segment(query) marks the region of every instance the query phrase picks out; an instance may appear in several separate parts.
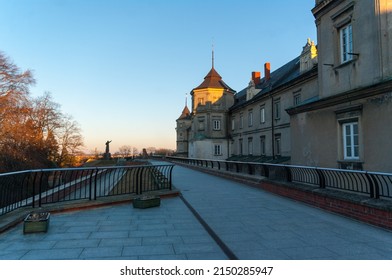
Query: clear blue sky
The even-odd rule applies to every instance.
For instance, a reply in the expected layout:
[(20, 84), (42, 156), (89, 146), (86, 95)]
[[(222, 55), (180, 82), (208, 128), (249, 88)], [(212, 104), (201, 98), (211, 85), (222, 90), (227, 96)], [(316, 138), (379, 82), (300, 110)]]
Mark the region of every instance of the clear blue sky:
[(201, 83), (211, 67), (211, 47), (213, 42), (215, 51), (215, 67), (228, 85), (237, 91), (247, 87), (252, 71), (262, 71), (265, 62), (270, 62), (272, 71), (299, 55), (308, 38), (316, 41), (316, 29), (311, 10), (314, 6), (315, 0), (215, 0), (52, 0), (0, 0), (0, 50), (8, 56), (23, 70), (32, 69), (38, 83), (30, 90), (33, 96), (40, 96), (46, 91), (51, 92), (55, 101), (62, 105), (62, 111), (71, 115), (81, 126), (87, 151), (97, 150), (104, 151), (106, 140), (111, 140), (111, 153), (123, 145), (135, 146), (140, 150), (144, 147), (168, 148), (175, 149), (176, 143), (175, 132), (176, 120), (180, 115), (185, 103), (185, 95)]

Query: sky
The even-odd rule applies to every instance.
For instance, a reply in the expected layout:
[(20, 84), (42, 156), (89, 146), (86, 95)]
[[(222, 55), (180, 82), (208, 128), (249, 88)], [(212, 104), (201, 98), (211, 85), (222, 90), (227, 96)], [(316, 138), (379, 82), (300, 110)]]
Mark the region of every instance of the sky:
[(0, 0), (0, 50), (22, 70), (32, 69), (37, 84), (30, 88), (33, 98), (50, 91), (55, 102), (60, 103), (62, 112), (71, 115), (80, 125), (85, 144), (84, 151), (91, 152), (96, 149), (102, 153), (105, 149), (105, 142), (111, 139), (110, 152), (115, 153), (120, 146), (128, 145), (141, 150), (148, 147), (176, 149), (176, 120), (181, 114), (188, 94), (187, 105), (191, 107), (190, 92), (201, 83), (211, 68), (212, 45), (214, 49), (214, 67), (229, 86), (238, 92), (248, 85), (253, 70), (263, 72), (265, 62), (271, 62), (271, 71), (275, 70), (299, 55), (308, 38), (317, 43), (315, 22), (311, 10), (315, 4), (315, 0), (164, 0)]

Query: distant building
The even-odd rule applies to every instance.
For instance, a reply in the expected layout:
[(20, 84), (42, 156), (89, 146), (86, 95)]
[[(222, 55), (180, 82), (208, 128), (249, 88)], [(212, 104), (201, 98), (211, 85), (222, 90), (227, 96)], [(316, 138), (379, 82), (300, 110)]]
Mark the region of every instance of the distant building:
[(189, 144), (189, 136), (191, 124), (191, 115), (189, 110), (187, 106), (187, 104), (185, 104), (185, 106), (180, 116), (177, 120), (176, 132), (177, 138), (177, 143), (176, 155), (179, 156), (183, 157), (187, 157), (189, 156), (188, 151), (189, 147), (188, 142)]
[[(182, 148), (188, 143), (188, 157), (268, 162), (284, 162), (293, 164), (325, 167), (392, 172), (392, 146), (389, 142), (392, 137), (392, 24), (392, 4), (390, 0), (373, 0), (363, 1), (341, 0), (316, 0), (312, 12), (316, 20), (317, 32), (317, 46), (309, 39), (305, 45), (300, 55), (273, 72), (269, 63), (264, 64), (264, 77), (258, 72), (253, 72), (248, 86), (237, 93), (225, 84), (213, 67), (201, 85), (192, 91), (192, 112), (186, 116), (187, 124), (180, 120), (185, 118), (177, 119), (177, 153), (185, 155)], [(187, 140), (179, 141), (180, 124), (188, 127)]]
[(229, 155), (229, 140), (227, 130), (227, 124), (229, 108), (234, 104), (234, 97), (235, 91), (229, 87), (215, 69), (213, 59), (212, 60), (212, 68), (205, 77), (203, 82), (191, 91), (192, 101), (192, 112), (188, 113), (185, 108), (181, 116), (177, 121), (177, 153), (180, 157), (186, 155), (185, 149), (188, 148), (188, 157), (214, 159), (227, 159)]

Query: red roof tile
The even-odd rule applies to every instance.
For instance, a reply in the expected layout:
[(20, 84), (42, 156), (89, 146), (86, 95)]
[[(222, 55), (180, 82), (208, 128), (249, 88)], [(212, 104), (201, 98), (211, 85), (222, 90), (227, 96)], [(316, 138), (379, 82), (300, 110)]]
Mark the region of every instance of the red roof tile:
[(222, 78), (214, 68), (213, 66), (209, 73), (205, 76), (204, 81), (197, 87), (193, 89), (197, 89), (214, 88), (221, 88), (230, 91), (234, 92), (234, 90), (229, 87), (222, 79)]

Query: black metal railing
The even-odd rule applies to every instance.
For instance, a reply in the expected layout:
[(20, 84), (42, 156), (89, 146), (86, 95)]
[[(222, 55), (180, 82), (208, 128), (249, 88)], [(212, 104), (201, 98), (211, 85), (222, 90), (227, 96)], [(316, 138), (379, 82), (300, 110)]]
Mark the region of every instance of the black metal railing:
[(172, 190), (172, 170), (175, 165), (169, 164), (163, 164), (161, 165), (148, 165), (84, 168), (72, 168), (29, 170), (25, 171), (0, 174), (0, 216), (4, 214), (25, 206), (40, 207), (44, 204), (84, 199), (95, 200), (100, 197), (128, 194), (140, 194), (150, 191), (166, 189)]
[(290, 165), (249, 162), (230, 161), (218, 160), (209, 160), (189, 158), (173, 157), (165, 157), (172, 162), (176, 162), (212, 169), (263, 177), (273, 180), (300, 183), (315, 186), (321, 188), (329, 188), (343, 190), (348, 192), (361, 193), (373, 198), (392, 198), (392, 173), (373, 172), (314, 167)]

